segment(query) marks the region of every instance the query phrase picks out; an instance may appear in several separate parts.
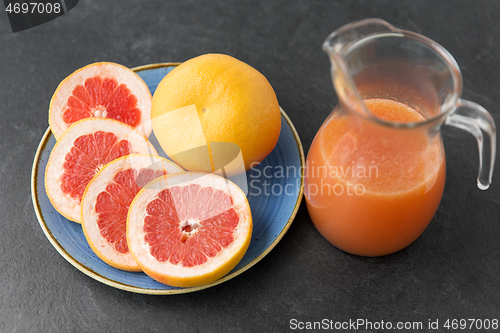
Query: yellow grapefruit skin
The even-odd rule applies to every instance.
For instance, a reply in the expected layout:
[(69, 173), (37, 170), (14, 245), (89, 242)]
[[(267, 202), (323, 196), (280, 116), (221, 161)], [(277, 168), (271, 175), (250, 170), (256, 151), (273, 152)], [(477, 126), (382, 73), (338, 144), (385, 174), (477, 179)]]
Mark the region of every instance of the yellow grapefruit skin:
[(127, 219), (127, 242), (132, 256), (146, 274), (162, 283), (178, 287), (192, 287), (211, 283), (227, 274), (240, 262), (249, 246), (253, 228), (251, 212), (245, 194), (233, 183), (217, 175), (197, 172), (171, 173), (156, 179), (143, 188), (137, 195), (130, 206)]
[(123, 122), (135, 128), (145, 136), (149, 136), (152, 130), (150, 117), (151, 101), (152, 96), (149, 89), (143, 80), (132, 70), (122, 65), (110, 62), (98, 62), (86, 66), (77, 70), (64, 79), (59, 85), (54, 93), (49, 106), (49, 125), (54, 136), (57, 140), (67, 128), (75, 122), (85, 118), (92, 117), (109, 118)]
[(81, 201), (81, 218), (84, 234), (89, 244), (98, 257), (111, 266), (126, 271), (141, 271), (140, 267), (135, 261), (129, 251), (126, 240), (126, 221), (129, 205), (140, 189), (149, 182), (160, 176), (171, 173), (184, 171), (183, 169), (167, 159), (153, 155), (130, 154), (117, 159), (105, 165), (94, 177), (87, 186)]
[(253, 67), (228, 55), (216, 54), (206, 54), (186, 61), (171, 71), (159, 84), (153, 96), (151, 114), (153, 130), (160, 144), (169, 157), (188, 171), (200, 171), (209, 172), (216, 171), (241, 156), (241, 168), (231, 171), (232, 174), (241, 173), (260, 162), (274, 149), (279, 137), (281, 126), (280, 108), (274, 91), (267, 79)]
[(99, 170), (114, 159), (131, 154), (143, 154), (158, 155), (154, 147), (147, 138), (130, 126), (115, 120), (104, 118), (85, 118), (71, 125), (61, 136), (52, 149), (45, 171), (45, 187), (48, 198), (54, 207), (61, 215), (74, 222), (81, 223), (81, 199), (88, 184)]

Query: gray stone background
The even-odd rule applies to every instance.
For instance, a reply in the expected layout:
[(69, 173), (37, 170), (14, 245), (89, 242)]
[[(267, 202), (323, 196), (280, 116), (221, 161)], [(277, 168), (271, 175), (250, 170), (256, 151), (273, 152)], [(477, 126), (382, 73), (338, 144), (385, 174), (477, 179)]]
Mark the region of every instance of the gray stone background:
[(83, 0), (64, 16), (29, 30), (12, 34), (4, 7), (0, 6), (0, 332), (276, 332), (293, 331), (289, 321), (320, 321), (324, 319), (342, 322), (360, 318), (375, 321), (422, 321), (426, 329), (428, 321), (468, 318), (500, 319), (500, 228), (499, 217), (500, 187), (497, 176), (490, 190), (481, 192), (476, 186), (478, 159), (476, 141), (467, 133), (446, 126), (443, 131), (447, 160), (447, 182), (440, 208), (424, 234), (409, 247), (393, 255), (372, 259), (353, 256), (338, 250), (321, 237), (312, 224), (303, 201), (294, 222), (281, 242), (259, 263), (239, 276), (218, 286), (188, 294), (165, 296), (140, 295), (112, 288), (88, 277), (69, 264), (50, 244), (40, 227), (34, 212), (30, 190), (31, 167), (37, 147), (47, 127), (49, 101), (59, 82), (76, 69), (95, 61), (112, 61), (131, 67), (158, 62), (181, 61), (209, 52), (229, 54), (255, 67), (266, 76), (276, 91), (280, 104), (295, 124), (306, 153), (318, 129), (337, 101), (330, 81), (328, 57), (321, 51), (321, 44), (328, 34), (348, 22), (370, 17), (383, 18), (398, 27), (417, 32), (434, 39), (452, 53), (463, 71), (464, 83), (463, 97), (481, 103), (500, 123), (500, 2), (495, 0), (436, 0), (288, 1), (280, 0), (258, 1), (185, 0), (181, 1)]

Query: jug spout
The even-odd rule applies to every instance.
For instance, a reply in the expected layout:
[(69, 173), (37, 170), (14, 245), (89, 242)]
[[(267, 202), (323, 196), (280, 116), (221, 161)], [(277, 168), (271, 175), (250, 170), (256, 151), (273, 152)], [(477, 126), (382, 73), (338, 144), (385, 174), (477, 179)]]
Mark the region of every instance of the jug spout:
[(398, 29), (382, 19), (370, 18), (345, 25), (338, 29), (328, 36), (323, 45), (323, 50), (330, 55), (334, 54), (341, 55), (344, 49), (353, 43), (372, 34), (389, 33), (394, 32), (394, 33), (398, 32)]
[(351, 109), (355, 109), (360, 115), (369, 115), (370, 113), (364, 106), (360, 99), (350, 73), (349, 67), (344, 58), (344, 51), (356, 42), (367, 37), (384, 33), (395, 33), (399, 30), (382, 19), (371, 18), (351, 23), (339, 28), (327, 37), (323, 44), (323, 49), (329, 56), (331, 63), (331, 74), (332, 82), (341, 103), (349, 105)]

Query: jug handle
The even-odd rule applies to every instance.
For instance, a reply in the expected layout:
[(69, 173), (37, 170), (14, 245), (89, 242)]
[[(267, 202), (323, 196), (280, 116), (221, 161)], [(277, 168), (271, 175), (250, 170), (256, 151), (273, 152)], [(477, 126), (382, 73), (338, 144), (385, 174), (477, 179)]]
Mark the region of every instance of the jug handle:
[(446, 120), (446, 124), (470, 132), (476, 139), (478, 144), (479, 156), (479, 170), (477, 180), (477, 185), (479, 189), (484, 190), (488, 189), (491, 183), (495, 160), (496, 148), (496, 129), (494, 120), (487, 110), (475, 103), (467, 100), (460, 99), (455, 111), (448, 115)]

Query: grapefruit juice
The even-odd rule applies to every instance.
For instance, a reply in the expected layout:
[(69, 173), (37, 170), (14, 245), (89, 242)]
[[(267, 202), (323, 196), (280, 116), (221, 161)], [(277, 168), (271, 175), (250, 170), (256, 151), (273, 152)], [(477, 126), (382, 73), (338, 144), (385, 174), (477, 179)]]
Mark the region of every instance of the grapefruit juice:
[[(306, 202), (310, 216), (316, 228), (327, 240), (339, 248), (354, 254), (366, 256), (378, 256), (393, 253), (409, 245), (423, 232), (435, 214), (443, 193), (445, 178), (445, 161), (440, 134), (429, 135), (429, 130), (423, 126), (400, 128), (389, 126), (340, 112), (335, 112), (323, 125), (315, 137), (308, 154), (306, 165), (305, 186)], [(387, 99), (373, 98), (364, 101), (366, 106), (376, 118), (393, 123), (416, 123), (426, 120), (419, 112), (405, 104)]]

